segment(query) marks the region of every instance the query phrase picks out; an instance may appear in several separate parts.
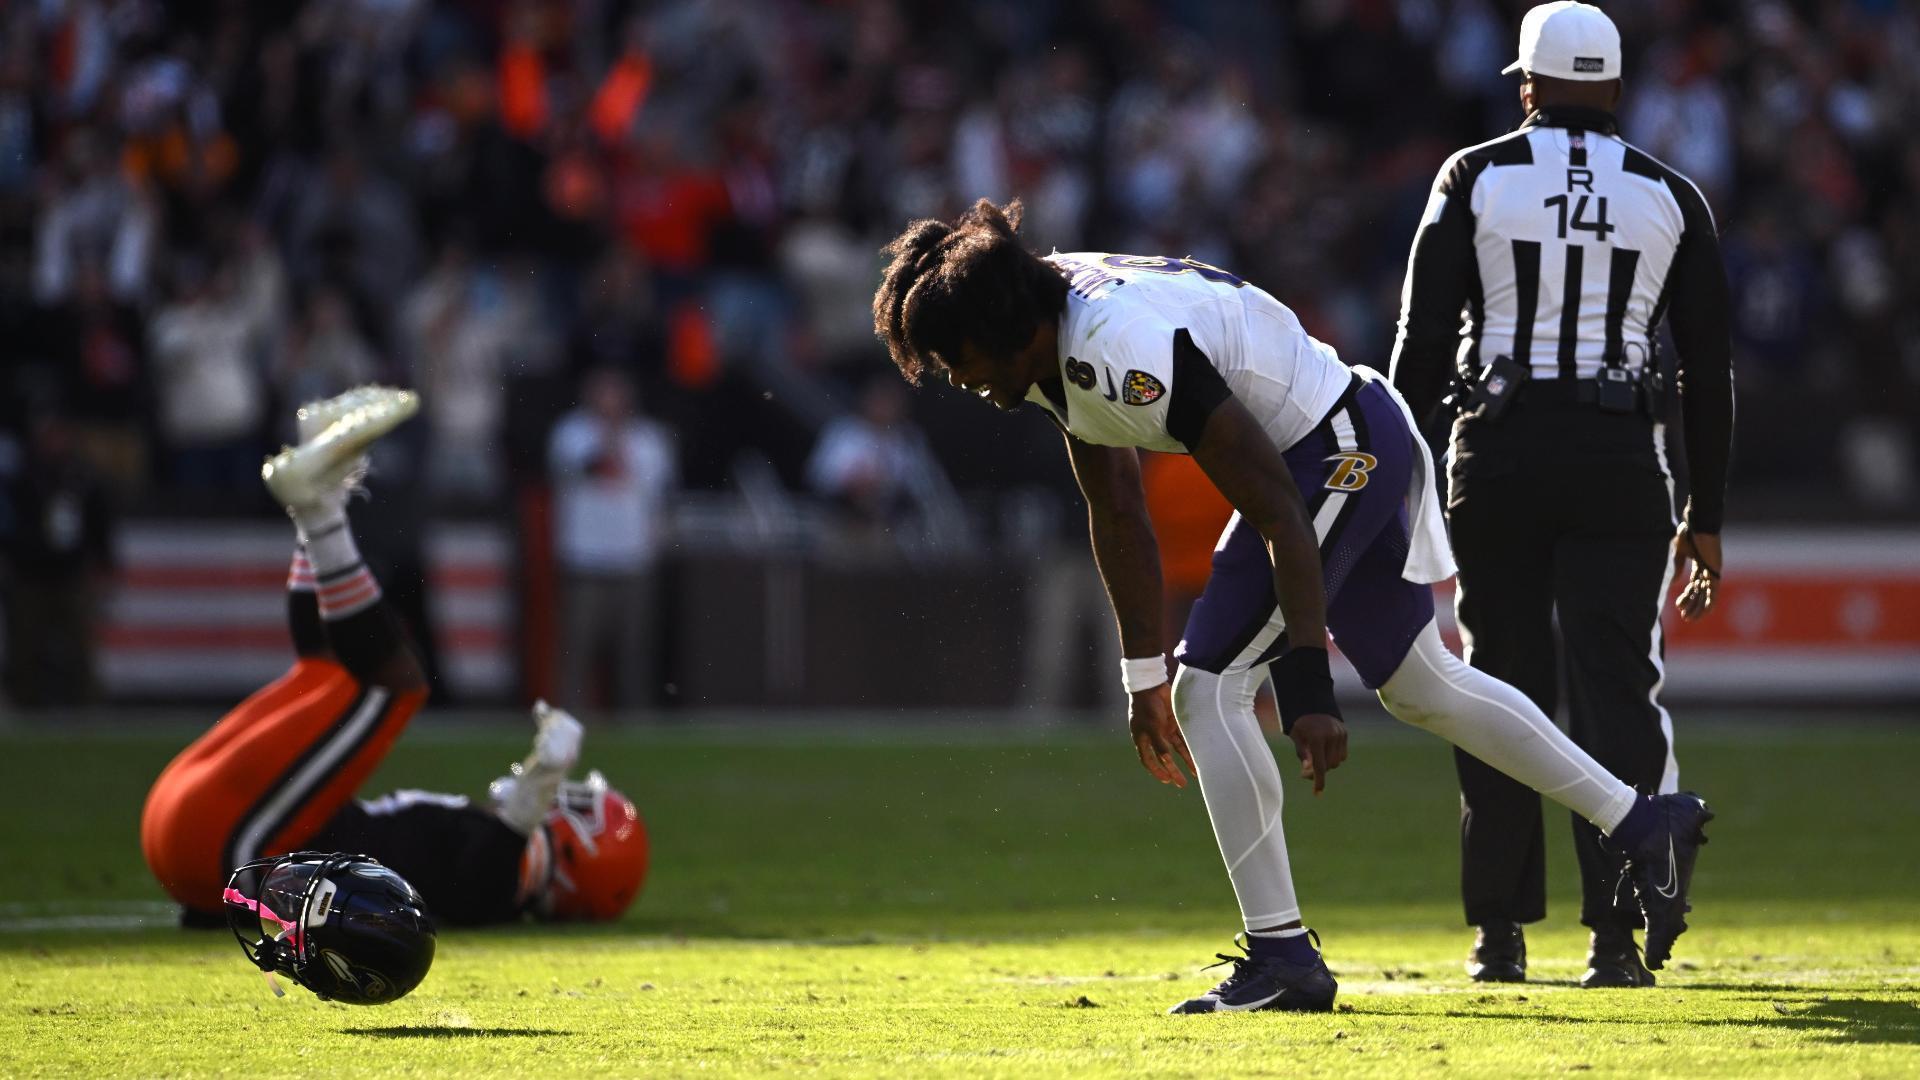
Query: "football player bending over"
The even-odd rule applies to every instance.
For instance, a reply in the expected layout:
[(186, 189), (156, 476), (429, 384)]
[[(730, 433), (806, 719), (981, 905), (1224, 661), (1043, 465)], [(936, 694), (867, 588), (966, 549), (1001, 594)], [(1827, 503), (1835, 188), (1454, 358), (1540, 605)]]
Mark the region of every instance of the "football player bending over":
[[(1627, 873), (1647, 923), (1647, 966), (1660, 969), (1685, 926), (1690, 878), (1710, 811), (1693, 793), (1641, 794), (1600, 767), (1517, 690), (1464, 664), (1441, 643), (1429, 585), (1454, 573), (1429, 458), (1400, 397), (1379, 373), (1342, 364), (1331, 348), (1307, 335), (1291, 310), (1228, 272), (1192, 260), (1096, 253), (1033, 255), (1016, 238), (1020, 207), (981, 200), (953, 223), (917, 220), (885, 249), (892, 258), (873, 303), (876, 331), (910, 383), (932, 374), (1005, 410), (1033, 402), (1062, 429), (1076, 477), (1089, 505), (1092, 548), (1120, 626), (1132, 737), (1143, 766), (1162, 782), (1186, 785), (1179, 761), (1196, 772), (1250, 941), (1223, 983), (1171, 1011), (1331, 1010), (1337, 986), (1301, 919), (1281, 824), (1282, 778), (1253, 715), (1261, 669), (1270, 664), (1283, 723), (1317, 795), (1348, 753), (1327, 659), (1328, 632), (1394, 716), (1432, 732), (1589, 819), (1627, 856)], [(1143, 500), (1137, 449), (1190, 454), (1236, 509), (1216, 549), (1210, 578), (1188, 620), (1171, 689), (1159, 647), (1162, 596), (1157, 546)]]
[(172, 760), (149, 792), (141, 824), (144, 858), (160, 883), (183, 907), (184, 924), (223, 926), (222, 891), (231, 870), (265, 856), (305, 849), (369, 854), (416, 886), (438, 921), (457, 925), (510, 921), (527, 913), (555, 919), (616, 919), (637, 896), (647, 864), (646, 832), (631, 802), (592, 772), (584, 782), (566, 781), (578, 758), (583, 729), (573, 717), (542, 702), (533, 709), (537, 732), (530, 756), (492, 786), (489, 806), (475, 806), (462, 796), (403, 790), (364, 802), (353, 798), (427, 697), (426, 681), (408, 637), (359, 555), (346, 518), (348, 496), (365, 467), (365, 449), (418, 410), (418, 397), (410, 391), (367, 386), (300, 409), (300, 444), (267, 460), (262, 477), (293, 519), (298, 538), (288, 582), (288, 613), (296, 661), (284, 676), (251, 696)]

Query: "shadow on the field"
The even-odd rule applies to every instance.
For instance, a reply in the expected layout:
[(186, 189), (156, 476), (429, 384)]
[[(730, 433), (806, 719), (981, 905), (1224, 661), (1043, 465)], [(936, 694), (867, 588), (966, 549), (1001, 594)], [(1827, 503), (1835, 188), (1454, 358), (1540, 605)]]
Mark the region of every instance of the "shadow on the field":
[(1920, 1044), (1920, 1006), (1911, 1001), (1894, 1001), (1858, 998), (1833, 997), (1812, 1002), (1804, 1008), (1791, 1004), (1776, 1004), (1776, 1010), (1785, 1010), (1774, 1020), (1763, 1019), (1756, 1027), (1783, 1028), (1814, 1032), (1834, 1041), (1863, 1043)]
[[(1692, 1026), (1748, 1028), (1756, 1032), (1782, 1030), (1807, 1032), (1834, 1042), (1920, 1045), (1920, 1003), (1828, 994), (1815, 999), (1785, 1000), (1766, 994), (1749, 999), (1757, 1008), (1768, 1010), (1751, 1018), (1682, 1018), (1678, 1021)], [(1447, 1013), (1453, 1017), (1554, 1023), (1662, 1026), (1676, 1022), (1674, 1016), (1657, 1010), (1644, 1017), (1611, 1017), (1543, 1016), (1538, 1013), (1490, 1012), (1459, 1010)], [(1809, 987), (1778, 987), (1779, 992), (1806, 996)], [(1749, 986), (1735, 986), (1728, 989), (1751, 990)], [(1710, 989), (1696, 984), (1687, 990)]]
[(383, 1027), (343, 1029), (342, 1034), (394, 1039), (406, 1038), (429, 1039), (483, 1037), (550, 1037), (572, 1035), (571, 1031), (536, 1028), (441, 1026), (439, 1025), (400, 1025)]

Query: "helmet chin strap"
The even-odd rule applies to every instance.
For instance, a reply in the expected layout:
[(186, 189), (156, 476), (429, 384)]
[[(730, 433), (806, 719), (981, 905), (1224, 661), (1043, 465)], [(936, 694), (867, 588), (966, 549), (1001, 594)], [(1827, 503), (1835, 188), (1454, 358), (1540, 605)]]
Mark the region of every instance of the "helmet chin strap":
[(275, 976), (277, 948), (279, 943), (290, 938), (297, 940), (299, 932), (298, 925), (283, 918), (258, 901), (229, 886), (223, 891), (223, 901), (239, 905), (280, 926), (282, 930), (275, 937), (262, 943), (263, 947), (254, 952), (252, 959), (260, 970), (270, 990), (276, 998), (283, 998), (287, 995)]
[(224, 902), (236, 904), (254, 912), (264, 919), (269, 920), (281, 927), (283, 937), (287, 931), (298, 930), (296, 923), (283, 918), (257, 900), (246, 896), (238, 890), (230, 886), (224, 889), (222, 898)]

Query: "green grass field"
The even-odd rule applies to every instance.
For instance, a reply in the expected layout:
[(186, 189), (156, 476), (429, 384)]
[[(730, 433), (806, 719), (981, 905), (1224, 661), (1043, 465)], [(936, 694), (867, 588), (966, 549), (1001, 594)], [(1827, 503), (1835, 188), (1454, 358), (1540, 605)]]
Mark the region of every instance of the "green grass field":
[[(409, 999), (377, 1010), (323, 1004), (297, 988), (275, 1001), (228, 935), (175, 931), (138, 854), (136, 815), (147, 783), (190, 731), (0, 735), (0, 1076), (393, 1075), (1219, 1076), (1612, 1074), (1920, 1076), (1920, 731), (1826, 723), (1794, 727), (1693, 726), (1682, 745), (1687, 781), (1709, 795), (1719, 814), (1697, 876), (1695, 922), (1658, 990), (1585, 992), (1574, 987), (1584, 954), (1563, 831), (1553, 838), (1554, 914), (1529, 936), (1536, 983), (1491, 991), (1468, 982), (1459, 965), (1466, 942), (1455, 901), (1457, 804), (1444, 745), (1383, 724), (1356, 727), (1355, 757), (1317, 801), (1292, 782), (1287, 820), (1300, 892), (1343, 990), (1336, 1014), (1169, 1017), (1162, 1010), (1215, 978), (1198, 968), (1226, 946), (1237, 920), (1198, 794), (1153, 785), (1120, 735), (904, 730), (817, 736), (775, 728), (590, 733), (587, 756), (639, 802), (656, 844), (651, 882), (628, 920), (612, 927), (446, 932), (431, 976)], [(374, 784), (477, 791), (526, 745), (520, 729), (466, 727), (423, 718)]]

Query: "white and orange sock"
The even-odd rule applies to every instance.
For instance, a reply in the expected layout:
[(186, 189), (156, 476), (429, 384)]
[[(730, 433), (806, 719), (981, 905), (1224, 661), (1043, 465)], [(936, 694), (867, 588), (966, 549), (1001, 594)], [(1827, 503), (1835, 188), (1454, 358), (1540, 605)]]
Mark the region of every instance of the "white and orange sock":
[(377, 603), (383, 597), (378, 583), (363, 563), (356, 561), (352, 566), (332, 573), (319, 575), (318, 599), (321, 617), (328, 621), (338, 621), (363, 611)]
[(304, 556), (296, 556), (296, 572), (301, 561), (305, 561), (316, 585), (321, 617), (329, 621), (337, 621), (367, 609), (380, 600), (382, 595), (379, 585), (363, 562), (344, 513), (337, 512), (317, 522), (302, 521), (299, 514), (294, 515), (304, 543)]
[(317, 591), (318, 586), (317, 577), (304, 549), (296, 546), (290, 565), (287, 587), (288, 591), (311, 593)]

